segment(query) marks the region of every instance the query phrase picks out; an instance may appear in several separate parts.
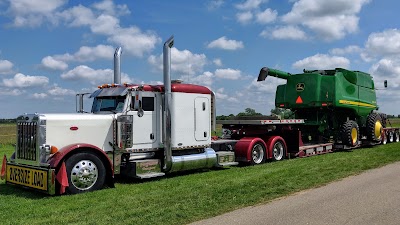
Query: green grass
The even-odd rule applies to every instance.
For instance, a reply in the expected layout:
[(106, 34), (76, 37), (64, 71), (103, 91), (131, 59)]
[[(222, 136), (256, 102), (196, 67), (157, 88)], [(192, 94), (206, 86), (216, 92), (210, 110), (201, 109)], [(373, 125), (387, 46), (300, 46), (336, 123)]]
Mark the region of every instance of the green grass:
[(390, 124), (388, 122), (387, 126), (390, 126), (391, 123), (392, 128), (393, 127), (400, 127), (400, 118), (391, 118), (389, 119), (390, 123)]
[[(120, 180), (116, 184), (116, 188), (77, 195), (51, 197), (32, 191), (7, 185), (0, 181), (0, 224), (166, 224), (183, 224), (214, 216), (243, 207), (267, 202), (273, 199), (306, 189), (317, 187), (341, 178), (360, 173), (365, 170), (382, 166), (400, 160), (400, 143), (394, 143), (383, 146), (378, 146), (346, 152), (340, 152), (307, 158), (286, 160), (281, 162), (267, 163), (259, 166), (241, 167), (232, 167), (228, 169), (186, 173), (166, 177), (150, 181), (142, 182), (130, 180)], [(0, 148), (0, 155), (12, 153), (13, 148), (8, 145)]]

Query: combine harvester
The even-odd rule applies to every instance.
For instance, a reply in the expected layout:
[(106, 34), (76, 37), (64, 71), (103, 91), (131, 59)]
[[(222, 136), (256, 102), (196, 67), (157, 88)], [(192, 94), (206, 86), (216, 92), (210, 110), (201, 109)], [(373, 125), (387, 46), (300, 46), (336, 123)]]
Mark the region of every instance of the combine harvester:
[(386, 116), (375, 112), (377, 108), (373, 81), (368, 74), (341, 69), (320, 71), (306, 71), (302, 74), (292, 75), (276, 70), (262, 68), (258, 81), (264, 80), (269, 75), (287, 79), (287, 84), (278, 86), (276, 98), (276, 106), (290, 109), (295, 112), (296, 119), (282, 120), (271, 118), (260, 120), (244, 120), (224, 121), (223, 125), (227, 132), (226, 138), (214, 140), (211, 135), (215, 127), (215, 94), (206, 87), (170, 80), (170, 53), (175, 40), (171, 38), (164, 43), (164, 85), (151, 85), (121, 84), (120, 75), (120, 62), (121, 48), (117, 48), (114, 57), (114, 84), (101, 85), (91, 96), (93, 103), (90, 114), (83, 111), (83, 94), (78, 94), (77, 114), (23, 114), (17, 118), (17, 142), (15, 151), (9, 160), (4, 159), (1, 170), (5, 177), (7, 184), (29, 188), (53, 195), (67, 193), (73, 194), (97, 190), (105, 186), (114, 187), (114, 175), (120, 175), (140, 179), (156, 177), (175, 172), (197, 169), (229, 166), (239, 164), (262, 164), (269, 158), (278, 161), (292, 155), (301, 157), (329, 152), (336, 148), (344, 149), (355, 148), (365, 144), (376, 144), (399, 140), (399, 128), (386, 128)]

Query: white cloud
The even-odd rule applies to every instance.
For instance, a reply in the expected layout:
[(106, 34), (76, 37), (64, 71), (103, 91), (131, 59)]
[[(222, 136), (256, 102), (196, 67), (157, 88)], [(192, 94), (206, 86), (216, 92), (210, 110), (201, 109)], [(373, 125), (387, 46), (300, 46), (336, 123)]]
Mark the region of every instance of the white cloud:
[(250, 10), (259, 8), (262, 3), (267, 2), (266, 0), (246, 0), (246, 1), (240, 4), (236, 4), (235, 7), (240, 10)]
[[(203, 71), (203, 67), (207, 64), (207, 57), (203, 54), (195, 54), (186, 49), (181, 51), (174, 47), (171, 50), (171, 70), (176, 73), (188, 75), (195, 75), (195, 74)], [(151, 55), (148, 59), (148, 62), (152, 65), (160, 70), (163, 68), (162, 54), (158, 56)]]
[(212, 42), (207, 45), (207, 48), (218, 48), (226, 50), (235, 50), (244, 48), (243, 41), (229, 40), (224, 36), (212, 41)]
[(13, 63), (7, 60), (0, 60), (0, 74), (9, 74), (13, 72), (12, 70), (13, 66)]
[(32, 98), (37, 99), (43, 99), (47, 98), (48, 95), (45, 93), (34, 93), (32, 96)]
[(272, 22), (276, 20), (278, 14), (276, 10), (273, 10), (269, 8), (268, 8), (262, 12), (257, 13), (256, 16), (256, 21), (261, 24), (267, 24)]
[(115, 5), (113, 1), (111, 0), (104, 0), (104, 1), (93, 4), (93, 7), (98, 10), (110, 15), (125, 15), (130, 14), (130, 12), (126, 4), (120, 5)]
[(61, 55), (47, 56), (42, 59), (42, 66), (45, 68), (55, 70), (64, 70), (68, 68), (68, 64), (66, 62), (74, 61), (81, 62), (85, 62), (94, 61), (98, 59), (105, 59), (110, 60), (113, 58), (114, 48), (108, 45), (99, 45), (94, 47), (82, 46), (77, 52), (72, 55), (68, 53)]
[(347, 34), (357, 32), (359, 19), (357, 15), (361, 10), (362, 6), (368, 3), (371, 0), (356, 0), (352, 1), (344, 0), (330, 1), (308, 0), (299, 0), (295, 2), (291, 11), (282, 17), (283, 21), (289, 24), (300, 24), (314, 31), (325, 40), (335, 40), (343, 38)]
[[(100, 69), (96, 70), (89, 67), (85, 65), (80, 65), (71, 70), (61, 74), (61, 78), (67, 80), (76, 80), (74, 81), (82, 80), (86, 80), (90, 81), (91, 84), (96, 85), (102, 84), (105, 83), (113, 83), (114, 74), (112, 69)], [(123, 73), (121, 75), (121, 81), (122, 83), (126, 82), (131, 83), (131, 80), (128, 75), (127, 75)]]
[(211, 10), (215, 10), (219, 8), (224, 4), (224, 0), (213, 0), (209, 2), (208, 2), (206, 6), (208, 10), (213, 11)]
[(42, 59), (42, 66), (45, 68), (53, 70), (64, 70), (68, 68), (68, 64), (62, 61), (54, 59), (52, 56), (48, 56)]
[(274, 95), (277, 87), (278, 85), (285, 84), (286, 82), (286, 80), (273, 77), (272, 77), (265, 78), (269, 80), (265, 81), (258, 82), (257, 79), (253, 79), (251, 83), (247, 88), (249, 92), (253, 92), (253, 93), (257, 92), (261, 92), (270, 94)]
[(224, 100), (228, 102), (234, 103), (239, 102), (238, 99), (232, 96), (228, 96), (230, 95), (224, 93), (224, 88), (220, 88), (216, 90), (215, 95), (218, 100)]
[(65, 4), (66, 0), (38, 0), (34, 1), (28, 0), (10, 0), (10, 5), (8, 10), (11, 16), (14, 17), (13, 26), (20, 27), (24, 27), (26, 26), (31, 27), (35, 27), (41, 25), (45, 19), (52, 22), (53, 14), (58, 8)]
[(156, 47), (154, 46), (162, 41), (155, 33), (150, 32), (144, 33), (137, 27), (129, 27), (131, 28), (120, 29), (110, 37), (107, 39), (110, 41), (117, 44), (122, 46), (125, 51), (135, 56), (142, 57), (146, 53), (150, 52)]
[(299, 40), (306, 40), (307, 38), (305, 32), (298, 27), (294, 26), (283, 26), (285, 27), (280, 27), (273, 30), (272, 31), (272, 32), (268, 30), (265, 30), (260, 34), (262, 37), (274, 39), (280, 39)]
[(17, 89), (15, 88), (11, 89), (5, 88), (7, 89), (2, 88), (1, 90), (0, 88), (0, 95), (3, 96), (19, 96), (25, 93), (27, 92), (24, 90)]
[(375, 83), (383, 83), (384, 80), (388, 80), (388, 86), (391, 88), (396, 88), (400, 87), (400, 60), (398, 59), (393, 59), (386, 58), (382, 59), (371, 67), (370, 72), (374, 77)]
[(222, 60), (219, 58), (217, 58), (213, 60), (213, 63), (217, 66), (222, 66), (223, 64), (222, 65)]
[(369, 36), (367, 41), (365, 45), (365, 48), (368, 54), (372, 56), (381, 56), (396, 55), (400, 55), (400, 30), (396, 29), (389, 29), (379, 33), (373, 33)]
[(346, 68), (348, 69), (350, 65), (350, 61), (347, 58), (343, 57), (335, 56), (331, 56), (323, 54), (316, 54), (316, 55), (309, 57), (303, 59), (298, 61), (293, 64), (293, 67), (297, 69), (327, 69), (342, 68)]
[(52, 87), (52, 88), (48, 90), (48, 94), (54, 96), (71, 96), (76, 94), (76, 92), (72, 90), (68, 89), (64, 89), (58, 86), (56, 86)]
[(215, 76), (218, 78), (232, 80), (237, 80), (242, 77), (241, 71), (240, 70), (230, 69), (232, 68), (229, 68), (225, 69), (217, 69), (215, 72)]
[(180, 78), (181, 79), (186, 83), (190, 83), (207, 86), (209, 87), (211, 86), (213, 82), (213, 78), (215, 77), (213, 73), (208, 71), (207, 71), (202, 74), (197, 76), (185, 75)]
[(334, 55), (344, 55), (358, 53), (360, 53), (364, 50), (358, 46), (354, 45), (351, 45), (344, 48), (335, 48), (330, 50), (329, 52)]
[(247, 24), (253, 19), (253, 15), (252, 12), (248, 11), (244, 12), (241, 12), (236, 14), (237, 21), (242, 24)]
[(12, 87), (23, 88), (28, 87), (43, 86), (48, 84), (49, 83), (49, 79), (47, 77), (43, 76), (33, 76), (25, 75), (21, 73), (17, 73), (14, 77), (15, 78), (7, 79), (3, 79), (3, 85), (7, 87)]
[(84, 26), (88, 26), (92, 24), (96, 18), (96, 17), (94, 13), (91, 9), (81, 5), (78, 5), (58, 13), (57, 12), (57, 16), (65, 21), (69, 26), (74, 27)]

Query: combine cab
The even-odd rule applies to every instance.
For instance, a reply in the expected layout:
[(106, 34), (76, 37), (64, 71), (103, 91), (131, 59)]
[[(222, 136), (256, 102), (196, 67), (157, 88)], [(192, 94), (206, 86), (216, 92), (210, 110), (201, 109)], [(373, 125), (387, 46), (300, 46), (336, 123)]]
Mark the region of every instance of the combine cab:
[(385, 131), (386, 123), (386, 115), (382, 113), (377, 113), (378, 107), (376, 101), (376, 97), (374, 83), (371, 76), (366, 73), (358, 71), (352, 71), (340, 68), (333, 70), (315, 70), (311, 71), (305, 70), (299, 74), (292, 74), (265, 67), (261, 69), (258, 81), (263, 81), (268, 75), (288, 80), (286, 84), (278, 86), (276, 91), (275, 106), (292, 110), (297, 118), (305, 119), (305, 123), (301, 128), (304, 142), (334, 142), (337, 148), (351, 148), (356, 147), (363, 143), (373, 144), (383, 142), (385, 137), (390, 135), (390, 131)]

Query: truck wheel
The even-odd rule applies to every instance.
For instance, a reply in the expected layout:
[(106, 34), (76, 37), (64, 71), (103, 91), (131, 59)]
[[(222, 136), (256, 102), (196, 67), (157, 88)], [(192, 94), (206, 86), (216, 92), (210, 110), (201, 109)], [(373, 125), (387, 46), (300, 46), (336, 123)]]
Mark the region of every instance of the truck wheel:
[(382, 120), (379, 114), (375, 113), (372, 113), (368, 115), (367, 120), (367, 125), (366, 129), (367, 133), (367, 139), (371, 141), (373, 141), (380, 142), (382, 139), (382, 128), (383, 128), (382, 124)]
[(92, 191), (100, 189), (104, 186), (106, 174), (105, 168), (102, 162), (98, 157), (93, 154), (85, 152), (81, 152), (73, 155), (66, 160), (66, 167), (69, 185), (66, 189), (68, 193), (75, 194), (85, 192)]
[(266, 160), (266, 148), (263, 143), (259, 142), (256, 142), (252, 148), (251, 153), (251, 164), (254, 165), (261, 164), (265, 162)]
[(355, 121), (351, 120), (347, 121), (342, 125), (341, 131), (342, 139), (343, 144), (348, 145), (354, 147), (358, 145), (359, 137), (359, 129), (358, 125)]

